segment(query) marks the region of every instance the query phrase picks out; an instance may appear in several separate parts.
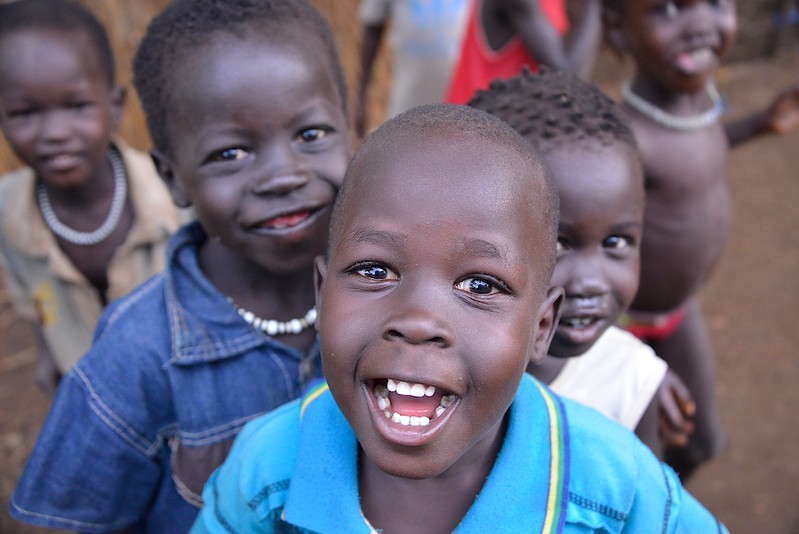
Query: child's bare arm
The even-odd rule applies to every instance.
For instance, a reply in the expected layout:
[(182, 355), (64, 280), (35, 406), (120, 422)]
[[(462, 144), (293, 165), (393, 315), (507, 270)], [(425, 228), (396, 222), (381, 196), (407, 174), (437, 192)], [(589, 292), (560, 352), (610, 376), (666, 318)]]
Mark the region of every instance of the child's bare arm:
[(648, 446), (659, 459), (663, 459), (663, 446), (659, 431), (660, 421), (660, 402), (658, 396), (655, 395), (639, 421), (635, 429), (635, 433), (642, 442)]
[(585, 0), (581, 19), (573, 29), (568, 40), (559, 34), (544, 14), (538, 0), (494, 0), (500, 10), (504, 13), (515, 32), (522, 40), (529, 51), (539, 63), (556, 69), (574, 71), (584, 78), (589, 76), (599, 46), (601, 34), (601, 6), (599, 0)]
[(659, 425), (660, 439), (663, 447), (675, 446), (680, 447), (686, 444), (694, 429), (693, 418), (696, 410), (696, 406), (687, 388), (680, 378), (669, 368), (657, 392), (659, 407)]
[(785, 90), (776, 97), (769, 107), (728, 124), (725, 127), (729, 143), (732, 148), (763, 134), (785, 134), (795, 129), (799, 124), (799, 84)]

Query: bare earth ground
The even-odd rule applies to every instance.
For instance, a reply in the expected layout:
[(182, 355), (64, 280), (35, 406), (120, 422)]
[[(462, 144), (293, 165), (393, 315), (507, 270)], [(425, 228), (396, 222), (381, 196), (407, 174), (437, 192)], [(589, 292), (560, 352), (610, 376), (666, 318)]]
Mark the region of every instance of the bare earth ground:
[[(799, 533), (799, 430), (797, 415), (799, 408), (799, 367), (795, 355), (799, 342), (799, 329), (796, 325), (799, 295), (799, 132), (786, 137), (761, 139), (735, 151), (730, 160), (730, 174), (735, 206), (733, 236), (722, 263), (703, 297), (716, 348), (719, 372), (718, 390), (729, 435), (728, 451), (699, 472), (687, 487), (736, 533)], [(15, 317), (4, 294), (0, 293), (0, 533), (41, 532), (10, 520), (7, 510), (8, 500), (51, 401), (33, 385), (34, 358), (30, 333)], [(730, 102), (732, 115), (752, 110), (768, 101), (777, 90), (799, 79), (799, 46), (772, 60), (737, 64), (720, 72), (721, 89)], [(618, 80), (611, 75), (602, 85), (612, 92)]]

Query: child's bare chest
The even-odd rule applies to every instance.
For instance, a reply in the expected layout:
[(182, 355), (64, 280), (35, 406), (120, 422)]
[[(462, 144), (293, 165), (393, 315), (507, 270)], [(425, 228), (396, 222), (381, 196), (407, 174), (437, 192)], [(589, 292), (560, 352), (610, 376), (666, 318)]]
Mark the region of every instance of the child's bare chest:
[(77, 269), (100, 294), (103, 301), (106, 301), (106, 293), (110, 283), (109, 276), (109, 270), (113, 257), (117, 250), (125, 241), (132, 224), (132, 214), (129, 209), (125, 209), (116, 228), (107, 239), (93, 246), (80, 246), (59, 238), (58, 243), (61, 249)]

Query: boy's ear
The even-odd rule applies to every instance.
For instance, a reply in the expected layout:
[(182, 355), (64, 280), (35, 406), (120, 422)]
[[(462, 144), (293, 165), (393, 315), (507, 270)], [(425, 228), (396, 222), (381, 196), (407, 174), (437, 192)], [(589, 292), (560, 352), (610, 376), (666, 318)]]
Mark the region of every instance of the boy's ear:
[[(327, 275), (327, 257), (320, 255), (315, 258), (314, 263), (314, 275), (315, 297), (315, 305), (317, 312), (321, 309), (322, 301), (322, 291)], [(318, 330), (319, 321), (315, 321), (315, 328)]]
[(119, 85), (111, 89), (110, 94), (112, 121), (112, 130), (118, 128), (121, 122), (127, 98), (127, 87)]
[(541, 362), (547, 354), (553, 337), (557, 327), (561, 312), (561, 306), (564, 296), (564, 292), (561, 287), (557, 286), (549, 290), (546, 297), (540, 306), (536, 318), (536, 322), (538, 327), (531, 354), (528, 362), (532, 364), (537, 364)]
[(179, 180), (177, 180), (170, 161), (168, 157), (156, 149), (151, 149), (150, 155), (154, 165), (159, 175), (167, 187), (171, 195), (173, 202), (177, 207), (184, 208), (189, 207), (191, 203), (188, 197), (183, 190)]
[(604, 30), (605, 39), (617, 57), (621, 58), (625, 56), (627, 52), (627, 42), (625, 34), (622, 27), (622, 14), (618, 11), (614, 9), (604, 8), (602, 11), (602, 23)]

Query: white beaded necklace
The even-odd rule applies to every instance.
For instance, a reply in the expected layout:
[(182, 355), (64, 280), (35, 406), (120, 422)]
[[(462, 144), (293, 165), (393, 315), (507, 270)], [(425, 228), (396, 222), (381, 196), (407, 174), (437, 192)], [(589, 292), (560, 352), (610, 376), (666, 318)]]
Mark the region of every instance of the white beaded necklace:
[(317, 312), (314, 306), (306, 313), (304, 317), (287, 321), (279, 321), (271, 319), (263, 319), (257, 316), (252, 312), (240, 307), (233, 302), (229, 297), (228, 302), (232, 304), (240, 316), (249, 324), (255, 328), (271, 336), (287, 334), (299, 334), (314, 324), (317, 317)]
[(116, 228), (120, 220), (124, 208), (127, 192), (127, 185), (125, 169), (120, 156), (115, 149), (111, 148), (108, 153), (108, 158), (112, 166), (114, 178), (114, 192), (110, 209), (105, 221), (95, 230), (91, 232), (84, 232), (76, 230), (62, 223), (57, 217), (52, 207), (44, 185), (40, 182), (37, 188), (37, 195), (39, 207), (45, 222), (52, 232), (66, 241), (79, 246), (90, 246), (95, 245), (107, 239)]
[(723, 112), (723, 106), (721, 97), (713, 83), (707, 83), (705, 90), (712, 102), (711, 108), (699, 114), (691, 116), (678, 116), (670, 114), (639, 96), (632, 91), (629, 80), (622, 87), (622, 99), (637, 111), (661, 125), (672, 130), (683, 131), (693, 131), (707, 127), (715, 123), (721, 116)]

